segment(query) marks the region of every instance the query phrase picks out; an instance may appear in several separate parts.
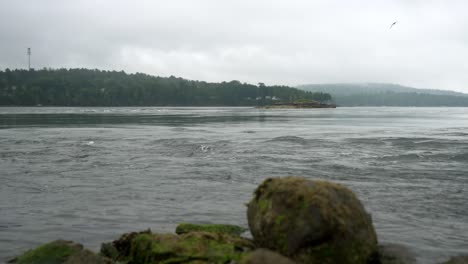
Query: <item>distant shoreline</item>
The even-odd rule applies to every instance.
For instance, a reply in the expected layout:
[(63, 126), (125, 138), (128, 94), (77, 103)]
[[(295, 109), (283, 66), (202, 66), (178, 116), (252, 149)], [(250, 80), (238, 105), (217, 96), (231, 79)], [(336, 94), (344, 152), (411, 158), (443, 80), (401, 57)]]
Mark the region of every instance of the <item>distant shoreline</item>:
[(300, 109), (319, 108), (334, 108), (338, 107), (334, 104), (324, 104), (316, 102), (312, 103), (295, 103), (281, 104), (277, 104), (261, 106), (256, 107), (256, 108), (265, 109)]
[(222, 105), (207, 105), (205, 106), (199, 105), (148, 105), (144, 106), (140, 105), (118, 106), (91, 105), (87, 106), (77, 106), (55, 105), (36, 106), (32, 105), (0, 105), (0, 108), (50, 108), (54, 107), (61, 108), (85, 108), (89, 107), (110, 108), (135, 108), (139, 107), (160, 108), (168, 107), (169, 108), (201, 108), (208, 107), (215, 108), (219, 107), (242, 108), (270, 109), (296, 109), (335, 108), (468, 108), (468, 106), (344, 106), (336, 105), (336, 107), (304, 107), (282, 106), (244, 106)]

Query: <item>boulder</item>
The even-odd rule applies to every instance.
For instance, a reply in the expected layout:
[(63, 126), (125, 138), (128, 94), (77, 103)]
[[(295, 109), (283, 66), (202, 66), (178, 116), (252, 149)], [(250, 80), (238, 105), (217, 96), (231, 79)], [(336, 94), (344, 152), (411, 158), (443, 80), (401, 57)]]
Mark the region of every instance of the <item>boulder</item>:
[(199, 224), (185, 223), (181, 223), (183, 224), (179, 224), (176, 228), (176, 234), (182, 234), (197, 231), (216, 233), (223, 233), (231, 235), (240, 235), (244, 232), (248, 230), (239, 226), (224, 224)]
[(109, 259), (100, 256), (86, 249), (80, 244), (75, 243), (71, 241), (57, 240), (52, 242), (42, 245), (32, 250), (28, 251), (12, 260), (8, 263), (29, 264), (79, 264), (81, 263), (98, 264), (112, 263)]
[(330, 182), (309, 180), (301, 177), (267, 178), (256, 190), (253, 198), (248, 204), (248, 223), (256, 245), (276, 251), (292, 259), (298, 263), (306, 263), (310, 264), (319, 263), (367, 263), (377, 257), (377, 238), (370, 216), (356, 196), (352, 191), (342, 185)]
[(267, 249), (258, 249), (248, 254), (241, 259), (240, 264), (291, 264), (295, 264), (295, 262), (275, 252), (271, 251)]

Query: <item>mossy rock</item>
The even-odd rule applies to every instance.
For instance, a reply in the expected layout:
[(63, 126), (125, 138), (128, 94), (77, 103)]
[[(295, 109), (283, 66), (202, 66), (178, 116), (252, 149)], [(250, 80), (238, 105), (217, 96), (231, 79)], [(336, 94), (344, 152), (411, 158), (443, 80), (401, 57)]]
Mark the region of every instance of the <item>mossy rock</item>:
[(101, 246), (100, 253), (101, 255), (118, 262), (125, 262), (128, 258), (130, 254), (133, 239), (140, 235), (145, 234), (151, 234), (151, 230), (150, 229), (138, 232), (132, 232), (121, 235), (118, 239), (113, 241), (109, 243), (103, 243)]
[(266, 180), (256, 189), (253, 199), (249, 202), (247, 215), (250, 229), (256, 244), (260, 247), (264, 247), (280, 253), (294, 260), (298, 263), (336, 263), (349, 264), (366, 263), (377, 256), (377, 237), (370, 217), (354, 193), (342, 185), (324, 181), (314, 181), (299, 177), (286, 177), (284, 178), (271, 178)]
[(223, 233), (203, 232), (195, 231), (179, 235), (171, 234), (155, 234), (147, 231), (143, 232), (124, 234), (119, 240), (102, 245), (101, 254), (111, 257), (115, 261), (126, 263), (142, 264), (157, 263), (229, 263), (232, 261), (238, 262), (242, 256), (253, 250), (254, 246), (253, 242), (248, 239)]
[(190, 232), (179, 236), (171, 234), (143, 234), (136, 237), (132, 242), (131, 254), (130, 255), (132, 263), (189, 263), (193, 262), (200, 263), (229, 263), (232, 261), (239, 261), (242, 255), (254, 248), (252, 242), (246, 239), (225, 234), (219, 233), (197, 232)]
[(176, 228), (176, 234), (183, 234), (197, 231), (215, 233), (223, 233), (231, 235), (240, 235), (244, 232), (248, 230), (239, 226), (224, 224), (200, 224), (184, 223), (180, 223)]
[(110, 263), (110, 260), (102, 257), (86, 249), (80, 244), (75, 243), (71, 241), (57, 240), (52, 242), (42, 245), (32, 250), (28, 251), (14, 259), (10, 261), (10, 263), (27, 264), (77, 264), (82, 263), (99, 264)]
[(295, 262), (283, 256), (276, 252), (266, 249), (264, 249), (260, 248), (262, 249), (257, 249), (254, 251), (246, 255), (241, 259), (240, 264), (294, 264)]

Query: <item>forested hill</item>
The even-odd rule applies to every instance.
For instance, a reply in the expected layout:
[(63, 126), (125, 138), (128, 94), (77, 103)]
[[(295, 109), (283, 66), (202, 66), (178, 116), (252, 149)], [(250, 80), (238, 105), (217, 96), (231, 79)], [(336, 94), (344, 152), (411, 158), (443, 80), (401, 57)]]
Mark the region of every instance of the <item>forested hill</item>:
[(286, 86), (267, 86), (261, 83), (258, 86), (237, 81), (214, 83), (188, 80), (174, 77), (157, 77), (140, 73), (128, 74), (124, 72), (83, 69), (74, 69), (12, 70), (0, 71), (0, 105), (7, 106), (34, 106), (38, 105), (49, 106), (249, 106), (269, 104), (276, 102), (287, 102), (299, 100), (314, 100), (323, 102), (332, 100), (330, 95), (319, 92), (309, 92)]
[(336, 104), (340, 106), (464, 106), (468, 106), (468, 94), (460, 93), (451, 91), (424, 89), (419, 89), (392, 84), (378, 83), (366, 83), (362, 84), (316, 84), (302, 85), (297, 88), (312, 92), (319, 91), (331, 94)]

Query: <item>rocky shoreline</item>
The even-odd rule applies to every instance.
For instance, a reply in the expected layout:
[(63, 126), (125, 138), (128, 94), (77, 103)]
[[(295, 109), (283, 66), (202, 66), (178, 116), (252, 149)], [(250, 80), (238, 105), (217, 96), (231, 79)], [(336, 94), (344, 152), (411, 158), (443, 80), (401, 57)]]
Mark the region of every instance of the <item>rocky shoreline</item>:
[[(287, 264), (346, 263), (353, 264), (363, 263), (374, 264), (403, 264), (416, 263), (416, 259), (409, 250), (398, 244), (380, 245), (370, 216), (354, 193), (343, 185), (325, 181), (314, 181), (299, 177), (269, 178), (255, 189), (253, 198), (247, 205), (247, 216), (250, 230), (234, 225), (214, 224), (197, 224), (185, 223), (178, 225), (174, 233), (153, 233), (149, 230), (123, 234), (116, 240), (102, 244), (100, 252), (95, 253), (72, 241), (58, 240), (42, 245), (11, 260), (8, 262), (21, 264), (36, 263), (129, 263), (193, 263), (266, 264), (270, 263)], [(457, 264), (468, 263), (468, 256), (459, 256), (448, 260), (447, 264)], [(248, 238), (242, 235), (249, 230), (253, 238)]]

